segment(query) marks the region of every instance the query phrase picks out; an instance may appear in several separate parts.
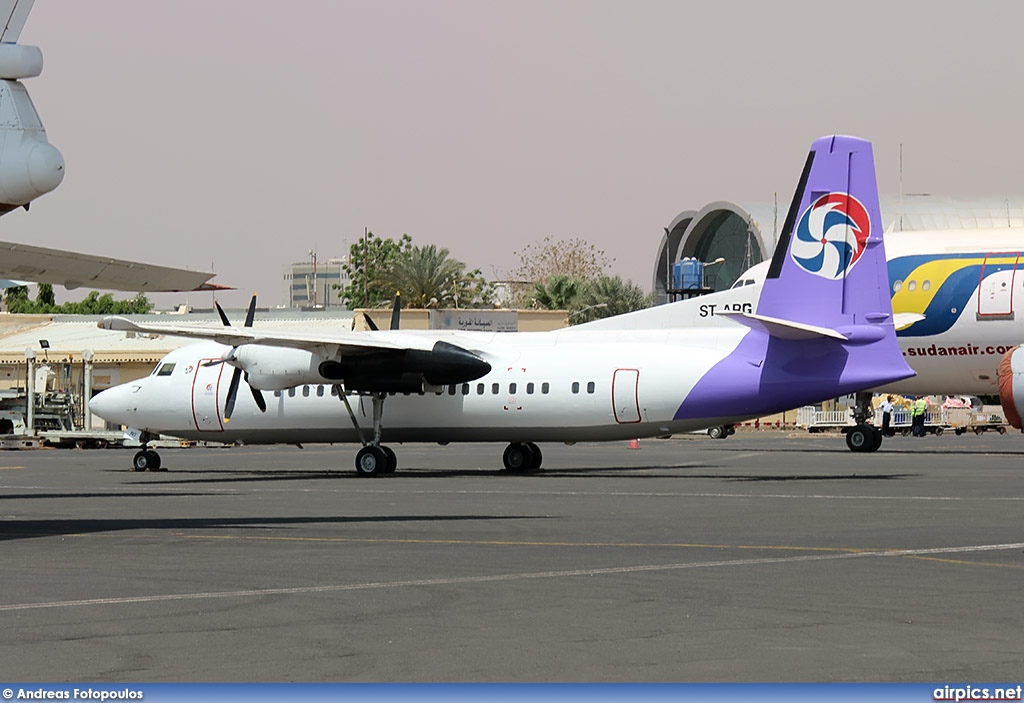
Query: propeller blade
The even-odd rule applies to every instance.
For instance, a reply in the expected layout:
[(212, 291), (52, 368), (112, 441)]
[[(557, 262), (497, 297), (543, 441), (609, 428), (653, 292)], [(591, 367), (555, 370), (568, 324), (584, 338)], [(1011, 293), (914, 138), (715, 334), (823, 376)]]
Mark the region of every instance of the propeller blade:
[(215, 360), (208, 361), (202, 364), (203, 368), (208, 368), (224, 363), (225, 359), (221, 359)]
[(234, 370), (229, 387), (224, 410), (224, 421), (228, 422), (233, 412), (236, 400), (238, 387), (241, 376), (241, 369), (236, 367)]
[(399, 328), (401, 305), (400, 291), (396, 293), (392, 312), (390, 328), (392, 330), (398, 330)]
[(378, 331), (378, 327), (370, 316), (364, 312), (364, 318), (368, 327), (369, 327), (371, 331)]
[(255, 292), (254, 292), (251, 299), (247, 312), (244, 324), (244, 327), (252, 327), (255, 313), (257, 296)]
[(217, 311), (224, 326), (228, 327), (232, 326), (224, 311), (217, 301), (215, 301), (215, 307)]
[(263, 395), (261, 391), (249, 385), (250, 390), (252, 394), (254, 400), (260, 411), (265, 413), (267, 409), (267, 405)]

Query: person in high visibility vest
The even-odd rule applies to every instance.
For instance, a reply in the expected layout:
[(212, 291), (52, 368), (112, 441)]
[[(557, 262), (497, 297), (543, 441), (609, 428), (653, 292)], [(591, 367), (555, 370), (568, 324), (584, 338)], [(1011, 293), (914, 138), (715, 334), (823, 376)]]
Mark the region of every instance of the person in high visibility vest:
[(926, 398), (922, 396), (917, 398), (913, 404), (911, 409), (912, 423), (912, 432), (913, 436), (921, 437), (926, 435), (924, 426), (927, 409), (927, 402)]

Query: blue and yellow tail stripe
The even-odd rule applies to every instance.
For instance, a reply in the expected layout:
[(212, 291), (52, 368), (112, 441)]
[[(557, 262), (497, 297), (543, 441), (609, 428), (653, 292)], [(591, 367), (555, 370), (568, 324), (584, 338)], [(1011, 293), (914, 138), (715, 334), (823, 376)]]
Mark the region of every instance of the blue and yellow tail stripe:
[[(959, 254), (921, 255), (901, 257), (891, 260), (888, 265), (890, 293), (894, 313), (914, 313), (924, 315), (923, 319), (897, 332), (899, 336), (923, 336), (939, 334), (948, 330), (957, 320), (980, 283), (983, 269), (986, 277), (999, 271), (1012, 270), (1023, 263), (1016, 252), (987, 257), (985, 253), (964, 253)], [(908, 281), (916, 281), (915, 290), (908, 290)], [(930, 287), (925, 291), (922, 286), (924, 281), (930, 281)], [(894, 284), (902, 280), (901, 290), (896, 291)]]

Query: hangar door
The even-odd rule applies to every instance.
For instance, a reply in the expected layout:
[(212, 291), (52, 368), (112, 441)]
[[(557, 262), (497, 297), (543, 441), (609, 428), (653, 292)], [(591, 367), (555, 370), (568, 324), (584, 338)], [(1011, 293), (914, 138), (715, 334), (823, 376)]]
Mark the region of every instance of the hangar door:
[(638, 399), (638, 387), (639, 369), (617, 369), (613, 374), (612, 397), (613, 411), (616, 422), (622, 424), (637, 423), (641, 421)]

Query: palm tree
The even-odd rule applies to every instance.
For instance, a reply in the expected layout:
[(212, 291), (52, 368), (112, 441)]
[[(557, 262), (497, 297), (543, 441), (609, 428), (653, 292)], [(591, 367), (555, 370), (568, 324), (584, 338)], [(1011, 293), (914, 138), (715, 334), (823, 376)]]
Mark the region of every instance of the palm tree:
[(598, 276), (581, 289), (573, 304), (570, 319), (574, 324), (634, 311), (652, 306), (654, 302), (654, 294), (647, 294), (638, 286), (629, 281), (623, 282), (620, 276)]
[(466, 272), (466, 264), (450, 257), (448, 249), (430, 245), (412, 247), (395, 258), (389, 279), (393, 289), (400, 292), (405, 303), (412, 307), (470, 307), (487, 301), (484, 291), (487, 285), (480, 276), (478, 271)]
[(557, 274), (548, 278), (546, 282), (535, 282), (533, 300), (537, 307), (550, 310), (569, 310), (581, 291), (582, 285), (580, 279), (567, 275)]

